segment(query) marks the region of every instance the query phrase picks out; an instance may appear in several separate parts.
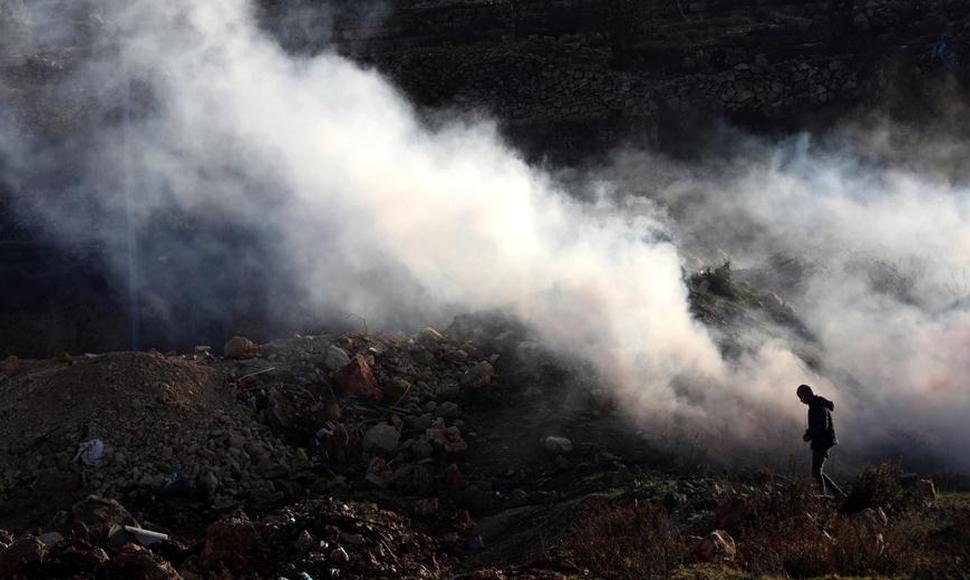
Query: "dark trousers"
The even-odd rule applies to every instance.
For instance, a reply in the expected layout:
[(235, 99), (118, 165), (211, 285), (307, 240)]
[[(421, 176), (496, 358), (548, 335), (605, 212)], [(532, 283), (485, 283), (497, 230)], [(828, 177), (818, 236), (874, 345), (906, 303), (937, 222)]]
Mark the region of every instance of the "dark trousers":
[(824, 463), (828, 457), (828, 450), (818, 450), (812, 449), (812, 475), (818, 484), (823, 494), (830, 492), (834, 492), (838, 495), (844, 496), (845, 494), (829, 476), (823, 472)]

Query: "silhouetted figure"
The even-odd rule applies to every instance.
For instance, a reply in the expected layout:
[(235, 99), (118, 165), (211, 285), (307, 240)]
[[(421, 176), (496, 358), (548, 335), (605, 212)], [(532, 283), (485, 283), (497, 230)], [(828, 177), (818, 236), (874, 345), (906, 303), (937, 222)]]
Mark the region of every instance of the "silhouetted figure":
[(841, 496), (845, 495), (832, 479), (823, 473), (824, 464), (829, 455), (829, 450), (838, 444), (832, 418), (834, 402), (814, 394), (810, 386), (803, 384), (798, 387), (796, 393), (801, 402), (808, 405), (808, 428), (804, 435), (803, 440), (811, 443), (812, 457), (812, 476), (817, 482), (823, 494), (831, 491)]

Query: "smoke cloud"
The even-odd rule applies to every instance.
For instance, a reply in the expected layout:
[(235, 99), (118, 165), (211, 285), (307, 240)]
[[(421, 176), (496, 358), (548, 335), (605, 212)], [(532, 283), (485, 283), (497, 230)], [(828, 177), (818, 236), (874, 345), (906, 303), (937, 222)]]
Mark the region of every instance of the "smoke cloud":
[(821, 392), (835, 396), (842, 439), (857, 442), (855, 449), (925, 467), (967, 469), (965, 443), (970, 432), (961, 417), (969, 405), (968, 370), (970, 287), (970, 192), (960, 174), (938, 168), (951, 165), (951, 156), (932, 170), (915, 153), (921, 172), (898, 168), (869, 148), (859, 149), (860, 140), (844, 135), (823, 146), (804, 136), (773, 144), (740, 142), (744, 158), (704, 166), (678, 167), (636, 151), (619, 154), (615, 165), (605, 170), (619, 190), (650, 197), (670, 210), (682, 254), (710, 258), (716, 251), (731, 256), (736, 274), (781, 295), (792, 304), (822, 347), (822, 373), (832, 382)]
[[(240, 0), (131, 2), (105, 15), (105, 34), (114, 39), (60, 87), (101, 86), (103, 129), (70, 142), (70, 156), (84, 161), (67, 169), (80, 179), (75, 205), (39, 205), (18, 197), (18, 211), (42, 220), (54, 235), (95, 239), (109, 249), (120, 277), (128, 276), (131, 239), (142, 240), (145, 307), (164, 314), (173, 293), (197, 295), (198, 309), (225, 308), (206, 299), (211, 288), (238, 288), (237, 306), (247, 304), (248, 273), (263, 272), (272, 291), (267, 307), (281, 318), (332, 317), (354, 311), (375, 327), (392, 328), (443, 322), (459, 311), (497, 308), (511, 311), (535, 327), (550, 347), (593, 364), (636, 419), (647, 425), (681, 425), (718, 452), (743, 445), (751, 458), (797, 451), (804, 412), (793, 392), (804, 381), (837, 402), (838, 425), (846, 446), (860, 453), (893, 447), (918, 432), (922, 449), (940, 455), (945, 466), (967, 470), (966, 452), (955, 458), (952, 445), (970, 440), (963, 414), (970, 406), (967, 382), (970, 317), (966, 272), (970, 256), (970, 194), (941, 178), (864, 165), (851, 151), (818, 150), (805, 141), (748, 147), (745, 159), (690, 167), (641, 152), (618, 153), (616, 163), (587, 177), (590, 195), (571, 195), (556, 177), (531, 167), (506, 145), (488, 120), (453, 121), (433, 130), (422, 123), (406, 99), (378, 74), (331, 53), (292, 57), (257, 27), (250, 5)], [(693, 255), (710, 260), (720, 248), (732, 257), (737, 273), (757, 274), (792, 303), (823, 349), (824, 366), (815, 373), (783, 336), (751, 335), (741, 356), (724, 358), (715, 335), (692, 317), (683, 273)], [(65, 149), (34, 148), (10, 131), (0, 141), (11, 183), (59, 165)], [(780, 255), (798, 260), (799, 276), (773, 278), (772, 264)]]

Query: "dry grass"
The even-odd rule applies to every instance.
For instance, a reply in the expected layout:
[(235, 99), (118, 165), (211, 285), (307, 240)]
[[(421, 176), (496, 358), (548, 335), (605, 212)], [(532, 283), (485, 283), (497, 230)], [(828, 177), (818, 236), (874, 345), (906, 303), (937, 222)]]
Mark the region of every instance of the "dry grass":
[(904, 494), (899, 481), (901, 470), (898, 465), (888, 464), (867, 466), (863, 470), (852, 487), (848, 497), (841, 508), (842, 514), (851, 514), (859, 512), (867, 508), (875, 508), (880, 507), (894, 509), (899, 508)]
[(561, 547), (564, 554), (577, 566), (591, 570), (595, 575), (607, 578), (630, 578), (669, 577), (686, 559), (689, 547), (687, 538), (672, 525), (663, 509), (656, 505), (627, 502), (596, 511), (583, 521)]
[[(923, 558), (926, 548), (911, 533), (930, 517), (929, 512), (918, 512), (906, 501), (898, 482), (899, 469), (895, 466), (876, 466), (865, 469), (853, 486), (847, 501), (841, 506), (827, 498), (819, 498), (810, 484), (792, 486), (785, 491), (766, 494), (755, 499), (754, 517), (738, 535), (738, 564), (746, 571), (757, 574), (808, 577), (835, 575), (864, 576), (893, 576), (911, 573)], [(888, 523), (881, 522), (874, 512), (863, 513), (867, 508), (882, 509), (889, 513)]]
[[(810, 482), (783, 488), (767, 486), (761, 491), (733, 498), (718, 511), (707, 531), (728, 526), (737, 542), (737, 556), (729, 568), (719, 564), (713, 576), (705, 574), (689, 559), (693, 541), (655, 505), (619, 503), (586, 517), (563, 546), (563, 554), (578, 566), (589, 569), (595, 578), (669, 577), (675, 573), (685, 577), (719, 577), (723, 574), (756, 577), (879, 577), (970, 578), (970, 503), (941, 501), (931, 508), (913, 500), (900, 485), (896, 466), (877, 466), (866, 469), (854, 484), (845, 510), (830, 498), (819, 498)], [(886, 522), (879, 513), (880, 508), (887, 515)]]
[(839, 516), (832, 508), (782, 519), (769, 519), (750, 529), (738, 538), (738, 565), (748, 572), (761, 575), (781, 575), (793, 577), (812, 577), (830, 575), (873, 576), (893, 576), (905, 572), (914, 559), (914, 546), (908, 539), (909, 520), (904, 519), (885, 525), (872, 525), (867, 521)]

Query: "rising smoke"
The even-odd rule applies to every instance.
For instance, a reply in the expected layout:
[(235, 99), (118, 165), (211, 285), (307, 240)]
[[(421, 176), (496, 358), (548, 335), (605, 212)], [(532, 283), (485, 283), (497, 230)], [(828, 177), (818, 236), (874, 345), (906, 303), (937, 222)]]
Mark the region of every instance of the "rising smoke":
[(835, 145), (817, 146), (806, 135), (770, 145), (737, 141), (744, 158), (704, 166), (679, 167), (638, 152), (623, 152), (606, 172), (617, 190), (648, 196), (670, 209), (681, 254), (709, 259), (715, 251), (732, 257), (735, 271), (766, 287), (784, 292), (823, 348), (823, 374), (837, 384), (830, 387), (840, 401), (840, 430), (846, 440), (865, 441), (871, 450), (925, 466), (967, 468), (965, 442), (970, 432), (961, 416), (970, 406), (968, 383), (970, 334), (970, 193), (961, 174), (937, 170), (952, 160), (931, 169), (924, 159), (918, 159), (919, 173), (872, 161), (886, 159), (867, 148), (859, 150), (859, 140), (841, 134)]
[[(236, 288), (244, 305), (250, 280), (239, 273), (261, 272), (274, 279), (269, 307), (282, 318), (355, 312), (379, 328), (444, 322), (457, 311), (507, 309), (532, 324), (551, 347), (593, 364), (635, 417), (648, 425), (674, 421), (700, 433), (713, 449), (743, 445), (752, 455), (796, 450), (804, 410), (794, 398), (794, 386), (806, 381), (836, 400), (840, 431), (849, 448), (873, 450), (919, 433), (921, 450), (951, 458), (945, 465), (968, 470), (966, 448), (955, 459), (952, 444), (968, 440), (970, 316), (966, 272), (970, 257), (970, 194), (938, 178), (864, 165), (849, 151), (818, 151), (802, 142), (750, 148), (750, 157), (719, 165), (685, 167), (638, 151), (619, 154), (614, 165), (590, 177), (595, 194), (580, 201), (509, 149), (488, 121), (453, 122), (433, 131), (421, 123), (407, 100), (379, 75), (334, 54), (292, 57), (257, 28), (250, 6), (241, 0), (147, 2), (133, 1), (106, 20), (107, 33), (121, 50), (104, 47), (67, 86), (96, 79), (108, 100), (129, 92), (138, 106), (128, 124), (124, 107), (107, 108), (103, 129), (74, 144), (72, 155), (86, 160), (77, 171), (84, 192), (82, 207), (37, 205), (20, 198), (20, 212), (41, 216), (53, 233), (97, 238), (117, 255), (116, 272), (127, 277), (127, 237), (110, 223), (130, 220), (153, 282), (143, 293), (148, 306), (164, 314), (168, 295), (188, 291), (205, 310), (226, 307), (206, 299), (209, 288)], [(683, 271), (690, 256), (710, 257), (718, 248), (730, 254), (737, 270), (764, 268), (780, 255), (803, 263), (798, 279), (778, 281), (824, 349), (825, 366), (818, 376), (779, 338), (755, 337), (756, 348), (732, 360), (723, 359), (713, 334), (691, 317)], [(12, 178), (57, 164), (49, 154), (10, 137), (2, 143)]]

